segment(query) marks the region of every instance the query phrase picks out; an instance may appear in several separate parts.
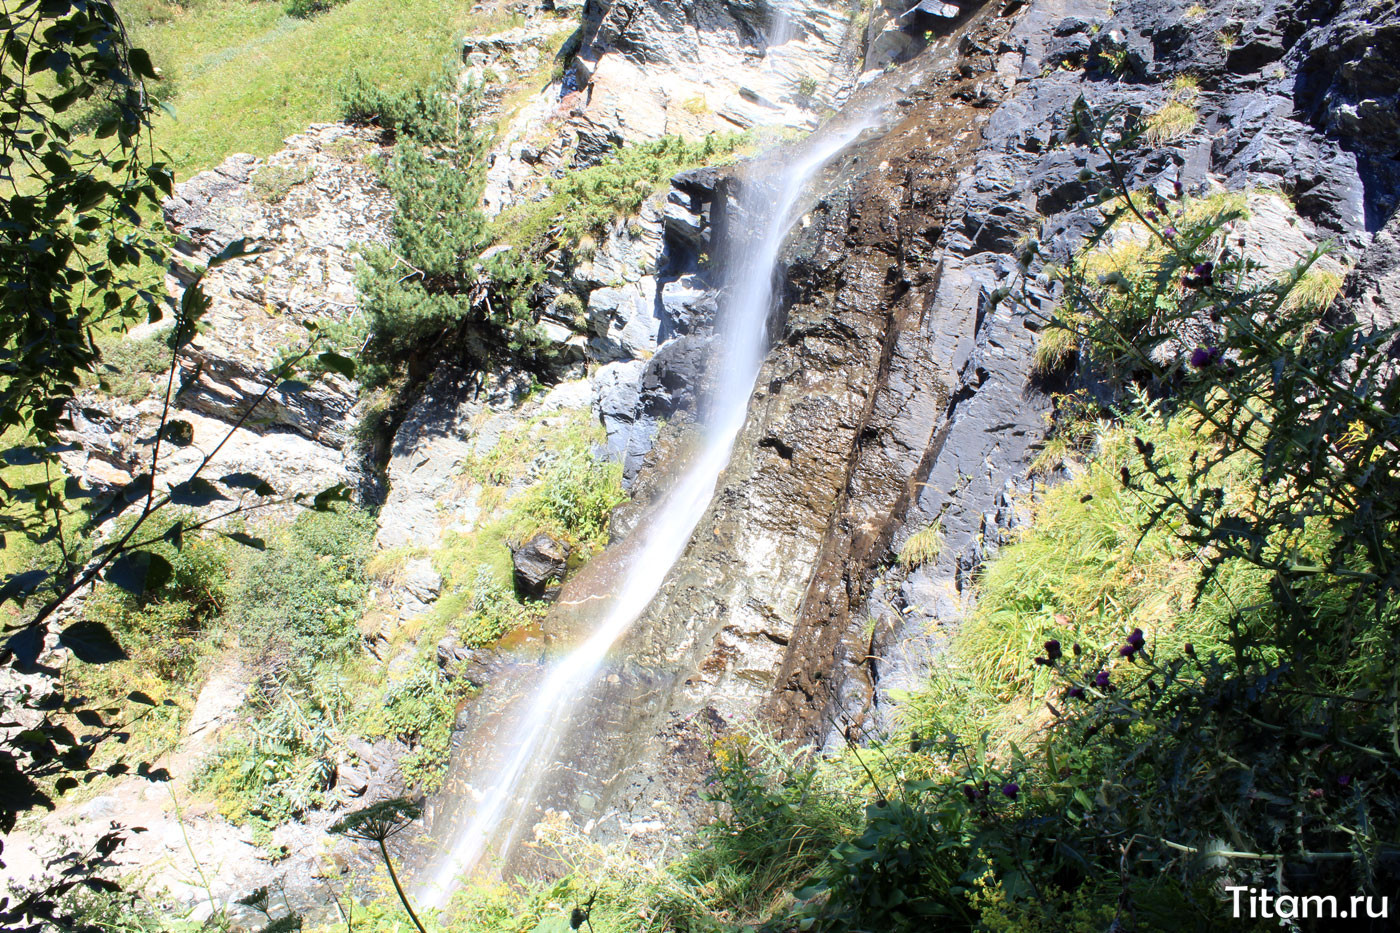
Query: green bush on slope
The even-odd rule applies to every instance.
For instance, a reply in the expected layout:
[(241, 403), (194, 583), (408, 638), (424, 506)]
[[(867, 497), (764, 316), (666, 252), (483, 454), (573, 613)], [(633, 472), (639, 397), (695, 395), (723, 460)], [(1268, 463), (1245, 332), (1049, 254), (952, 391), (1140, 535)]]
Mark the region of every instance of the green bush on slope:
[(475, 125), (479, 89), (460, 85), (454, 74), (444, 74), (429, 85), (398, 95), (383, 94), (353, 79), (344, 91), (347, 114), (358, 119), (376, 119), (399, 134), (382, 176), (395, 199), (392, 248), (368, 248), (357, 281), (369, 325), (360, 379), (370, 386), (382, 385), (406, 371), (422, 373), (424, 365), (453, 357), (481, 372), (505, 359), (529, 362), (549, 355), (536, 327), (535, 295), (543, 279), (543, 269), (506, 251), (482, 258), (492, 239), (480, 204), (485, 178), (488, 132)]
[(265, 829), (323, 803), (335, 762), (333, 756), (352, 726), (359, 699), (353, 674), (363, 651), (357, 626), (369, 585), (364, 570), (375, 526), (371, 513), (347, 508), (339, 511), (306, 512), (272, 538), (267, 548), (244, 561), (233, 573), (226, 612), (227, 625), (245, 647), (256, 650), (263, 673), (248, 696), (249, 719), (213, 756), (196, 780), (196, 787), (217, 801), (222, 813), (233, 821)]
[(697, 142), (689, 142), (676, 135), (620, 148), (599, 165), (565, 173), (562, 178), (551, 179), (548, 195), (540, 200), (525, 202), (505, 210), (492, 226), (500, 240), (521, 249), (528, 256), (538, 256), (554, 245), (588, 253), (610, 225), (634, 216), (649, 197), (681, 170), (720, 163), (732, 157), (751, 141), (747, 134), (712, 134)]

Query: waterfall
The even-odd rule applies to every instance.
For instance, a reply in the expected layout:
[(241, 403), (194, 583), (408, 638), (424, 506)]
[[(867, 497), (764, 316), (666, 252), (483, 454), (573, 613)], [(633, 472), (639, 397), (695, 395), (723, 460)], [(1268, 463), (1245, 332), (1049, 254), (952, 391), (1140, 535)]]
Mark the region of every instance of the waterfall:
[(754, 384), (767, 348), (767, 327), (774, 304), (774, 276), (780, 250), (797, 217), (805, 190), (820, 170), (874, 122), (868, 118), (841, 119), (839, 127), (824, 127), (799, 146), (786, 147), (751, 167), (746, 175), (741, 216), (750, 220), (749, 228), (731, 239), (724, 301), (717, 319), (709, 385), (698, 449), (627, 543), (625, 563), (617, 567), (621, 582), (592, 623), (590, 632), (572, 650), (552, 661), (532, 688), (517, 700), (512, 722), (499, 731), (500, 757), (469, 819), (452, 828), (427, 873), (418, 895), (425, 908), (442, 909), (460, 878), (473, 870), (489, 849), (508, 850), (568, 727), (575, 704), (600, 671), (612, 647), (644, 613), (689, 544), (691, 536), (707, 510), (745, 420)]

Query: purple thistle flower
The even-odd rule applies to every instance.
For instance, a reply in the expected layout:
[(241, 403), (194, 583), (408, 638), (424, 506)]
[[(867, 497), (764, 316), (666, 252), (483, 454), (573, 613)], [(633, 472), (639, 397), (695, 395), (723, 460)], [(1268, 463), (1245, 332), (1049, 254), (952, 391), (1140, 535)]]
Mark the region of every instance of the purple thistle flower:
[(1221, 352), (1218, 347), (1211, 346), (1207, 347), (1198, 347), (1191, 352), (1190, 363), (1195, 369), (1206, 369), (1220, 360)]
[(1101, 688), (1105, 688), (1109, 686), (1110, 681), (1108, 673), (1105, 671), (1100, 671), (1095, 675), (1094, 682), (1095, 686)]
[(1145, 643), (1145, 639), (1144, 634), (1141, 628), (1134, 628), (1127, 639), (1128, 643), (1136, 646), (1140, 649)]
[(1183, 650), (1186, 655), (1190, 657), (1195, 657), (1195, 649), (1192, 643), (1188, 642), (1183, 646)]
[(1085, 696), (1085, 689), (1081, 686), (1073, 686), (1066, 691), (1066, 695), (1068, 698), (1081, 699)]
[(1034, 659), (1034, 663), (1038, 666), (1047, 666), (1051, 664), (1051, 661), (1045, 657), (1038, 656)]
[(1176, 229), (1172, 226), (1168, 226), (1162, 230), (1162, 235), (1167, 239), (1173, 239), (1176, 237), (1177, 233)]
[(975, 802), (980, 796), (980, 794), (974, 786), (969, 784), (962, 787), (963, 792), (969, 801), (970, 802)]
[(1183, 278), (1183, 285), (1189, 288), (1200, 289), (1213, 284), (1214, 263), (1207, 260), (1194, 266), (1191, 274)]
[(1061, 644), (1056, 639), (1050, 639), (1043, 644), (1048, 658), (1051, 662), (1061, 659), (1062, 655)]
[(1124, 645), (1119, 648), (1119, 654), (1125, 658), (1132, 659), (1139, 650), (1137, 646), (1130, 643)]
[(1173, 189), (1175, 197), (1180, 198), (1184, 192), (1184, 188), (1182, 182), (1178, 179), (1173, 182)]
[(1352, 779), (1350, 774), (1343, 774), (1338, 776), (1337, 780), (1338, 784), (1344, 787), (1349, 785)]
[(1020, 790), (1019, 785), (1013, 782), (1003, 785), (1001, 789), (1003, 794), (1010, 799), (1015, 800)]

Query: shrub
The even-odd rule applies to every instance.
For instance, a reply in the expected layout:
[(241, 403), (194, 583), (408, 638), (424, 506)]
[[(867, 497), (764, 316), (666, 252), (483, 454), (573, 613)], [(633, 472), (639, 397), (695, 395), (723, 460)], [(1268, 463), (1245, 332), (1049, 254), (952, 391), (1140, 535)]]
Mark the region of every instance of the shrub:
[[(192, 678), (208, 624), (218, 616), (224, 605), (229, 578), (229, 552), (217, 539), (192, 535), (178, 538), (178, 545), (166, 537), (147, 549), (168, 561), (172, 569), (168, 580), (136, 596), (110, 583), (99, 586), (86, 607), (86, 617), (106, 625), (119, 639), (136, 669), (153, 671), (161, 680), (179, 684)], [(149, 519), (142, 531), (155, 539), (170, 535), (175, 526), (192, 521), (190, 513), (172, 512)], [(132, 675), (120, 665), (101, 671), (88, 669), (87, 677), (111, 675), (121, 679)], [(113, 533), (120, 534), (132, 521), (119, 522)]]
[(404, 678), (389, 685), (382, 694), (382, 702), (370, 704), (359, 726), (367, 737), (389, 736), (409, 744), (412, 750), (400, 760), (399, 766), (406, 783), (425, 792), (433, 792), (440, 786), (450, 757), (451, 739), (460, 693), (446, 681), (429, 658), (422, 661)]
[(295, 663), (289, 672), (262, 678), (250, 693), (247, 703), (250, 714), (240, 731), (223, 743), (198, 772), (192, 785), (213, 799), (224, 817), (240, 825), (252, 825), (260, 839), (270, 828), (326, 803), (335, 771), (334, 756), (342, 724), (347, 720), (351, 702), (340, 677), (306, 663)]
[(168, 340), (169, 330), (150, 334), (141, 338), (130, 338), (118, 335), (102, 345), (102, 360), (95, 375), (83, 379), (86, 384), (95, 383), (105, 392), (134, 403), (148, 397), (158, 385), (154, 378), (169, 371), (172, 361), (173, 352)]
[(544, 273), (537, 263), (510, 253), (498, 253), (482, 261), (483, 250), (490, 244), (489, 227), (480, 206), (489, 136), (472, 125), (479, 103), (477, 88), (459, 86), (454, 76), (444, 75), (434, 83), (403, 94), (388, 95), (353, 78), (345, 91), (347, 113), (362, 119), (374, 119), (400, 135), (382, 177), (395, 198), (394, 247), (367, 249), (357, 280), (370, 328), (363, 355), (362, 381), (371, 386), (384, 385), (415, 359), (438, 359), (455, 352), (472, 367), (485, 369), (504, 356), (526, 361), (547, 358), (549, 350), (538, 332), (536, 298)]
[(295, 18), (309, 18), (317, 14), (328, 11), (348, 1), (349, 0), (287, 0), (284, 7), (286, 14)]
[(287, 529), (274, 536), (272, 546), (247, 558), (235, 571), (229, 595), (227, 618), (244, 645), (259, 650), (265, 658), (307, 661), (341, 654), (358, 641), (357, 623), (368, 588), (364, 570), (374, 531), (374, 516), (363, 511), (347, 508), (337, 511), (303, 512)]
[(560, 459), (524, 498), (521, 510), (549, 530), (555, 531), (574, 544), (599, 547), (606, 542), (608, 522), (613, 509), (627, 499), (621, 485), (622, 469), (620, 464), (595, 459), (590, 451), (577, 451)]
[(493, 226), (497, 237), (521, 249), (526, 257), (537, 257), (556, 245), (572, 249), (603, 234), (611, 224), (635, 215), (647, 198), (679, 171), (728, 159), (749, 140), (744, 134), (711, 134), (699, 143), (690, 143), (675, 135), (655, 141), (626, 147), (598, 166), (568, 173), (552, 182), (549, 196), (504, 211)]
[(493, 644), (508, 633), (528, 623), (538, 614), (520, 601), (509, 583), (505, 582), (487, 565), (477, 565), (475, 581), (464, 592), (456, 594), (461, 601), (460, 613), (453, 621), (453, 631), (466, 647), (485, 647)]

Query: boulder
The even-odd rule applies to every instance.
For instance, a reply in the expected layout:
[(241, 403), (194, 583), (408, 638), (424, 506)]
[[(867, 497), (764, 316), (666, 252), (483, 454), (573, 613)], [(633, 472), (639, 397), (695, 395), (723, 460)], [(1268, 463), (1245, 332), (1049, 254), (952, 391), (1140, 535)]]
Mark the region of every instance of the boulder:
[(593, 404), (606, 432), (606, 450), (609, 457), (620, 457), (627, 448), (630, 434), (638, 411), (642, 374), (646, 364), (639, 360), (611, 362), (598, 369), (593, 381)]
[(659, 317), (656, 313), (656, 280), (648, 276), (637, 282), (617, 287), (597, 288), (590, 296), (588, 307), (590, 326), (594, 335), (588, 342), (589, 353), (594, 359), (604, 362), (644, 358), (655, 349), (659, 330)]
[(449, 635), (438, 642), (435, 655), (437, 665), (445, 677), (449, 680), (455, 680), (463, 676), (465, 668), (476, 658), (478, 652), (473, 649), (463, 646), (457, 638)]
[(542, 531), (513, 551), (514, 576), (517, 588), (531, 598), (540, 599), (552, 596), (551, 589), (564, 578), (571, 549), (567, 544)]
[(652, 417), (669, 417), (677, 411), (693, 407), (696, 395), (703, 381), (709, 357), (710, 340), (702, 337), (681, 337), (667, 343), (648, 361), (642, 377), (640, 397), (643, 410)]

